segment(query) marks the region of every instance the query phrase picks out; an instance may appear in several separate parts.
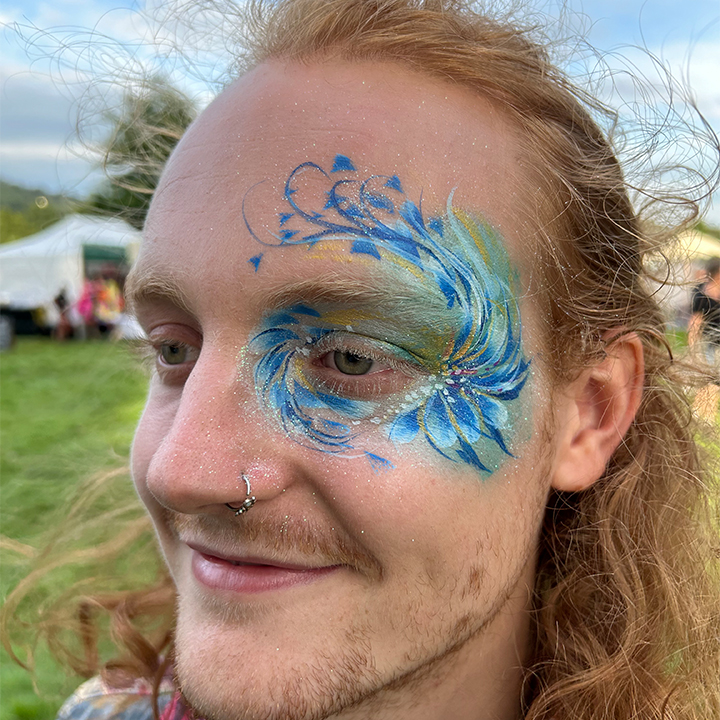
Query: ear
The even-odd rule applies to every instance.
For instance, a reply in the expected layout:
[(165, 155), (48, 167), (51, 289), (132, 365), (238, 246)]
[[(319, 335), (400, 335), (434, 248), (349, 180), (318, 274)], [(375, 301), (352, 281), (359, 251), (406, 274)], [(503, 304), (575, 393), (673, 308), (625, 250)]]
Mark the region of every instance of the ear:
[(574, 492), (586, 489), (599, 479), (634, 418), (640, 403), (644, 379), (643, 346), (637, 334), (630, 333), (609, 341), (605, 358), (585, 371), (561, 393), (556, 411), (558, 423), (558, 442), (551, 484), (556, 490)]

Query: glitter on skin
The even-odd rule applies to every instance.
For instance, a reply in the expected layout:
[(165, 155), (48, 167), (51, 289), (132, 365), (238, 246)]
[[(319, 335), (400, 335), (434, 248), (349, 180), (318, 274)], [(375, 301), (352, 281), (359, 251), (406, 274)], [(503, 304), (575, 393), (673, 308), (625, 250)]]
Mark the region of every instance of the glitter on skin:
[[(271, 313), (252, 335), (248, 350), (259, 358), (253, 368), (257, 392), (266, 407), (272, 408), (286, 432), (303, 445), (344, 457), (365, 456), (376, 469), (393, 466), (388, 460), (366, 449), (361, 426), (367, 422), (382, 429), (396, 446), (422, 439), (444, 458), (469, 464), (484, 473), (493, 472), (508, 455), (522, 414), (516, 402), (528, 378), (530, 364), (521, 350), (521, 323), (516, 299), (518, 279), (499, 236), (486, 222), (452, 206), (452, 193), (444, 216), (424, 218), (420, 206), (406, 197), (399, 176), (374, 175), (358, 181), (356, 167), (348, 156), (337, 155), (330, 174), (314, 163), (306, 162), (294, 169), (285, 183), (284, 198), (290, 210), (279, 214), (278, 232), (271, 242), (262, 242), (248, 222), (245, 210), (251, 190), (243, 200), (243, 216), (253, 238), (265, 245), (305, 245), (322, 254), (329, 241), (349, 247), (350, 254), (378, 263), (390, 288), (405, 288), (414, 308), (424, 308), (429, 317), (416, 323), (415, 333), (391, 319), (414, 314), (406, 306), (393, 309), (296, 304)], [(341, 387), (333, 388), (317, 380), (310, 370), (311, 359), (335, 350), (382, 362), (407, 376), (407, 385), (386, 397), (354, 397)], [(323, 207), (303, 208), (297, 194), (305, 180), (319, 177), (331, 183)]]

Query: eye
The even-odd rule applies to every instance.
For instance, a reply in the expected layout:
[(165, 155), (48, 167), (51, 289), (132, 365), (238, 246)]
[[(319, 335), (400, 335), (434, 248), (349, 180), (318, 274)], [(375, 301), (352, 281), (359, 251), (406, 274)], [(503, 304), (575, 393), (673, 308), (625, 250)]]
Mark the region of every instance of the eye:
[(180, 365), (190, 360), (196, 360), (196, 348), (192, 348), (184, 343), (174, 343), (172, 344), (163, 344), (158, 347), (159, 358), (167, 365)]
[(202, 337), (192, 329), (178, 324), (167, 324), (149, 331), (146, 345), (151, 349), (151, 355), (154, 359), (156, 369), (162, 382), (168, 384), (181, 384), (192, 370), (200, 355), (202, 344)]
[(345, 375), (358, 376), (367, 375), (373, 370), (377, 371), (386, 367), (379, 367), (381, 364), (371, 358), (366, 357), (349, 351), (335, 351), (327, 354), (323, 360), (323, 364)]
[(156, 367), (158, 376), (164, 385), (182, 385), (188, 377), (200, 355), (200, 347), (177, 340), (162, 340), (152, 343), (156, 360)]
[(407, 352), (386, 342), (358, 334), (334, 331), (323, 336), (307, 354), (300, 352), (296, 355), (296, 370), (302, 386), (311, 391), (316, 390), (339, 397), (360, 400), (379, 400), (406, 389), (425, 374), (415, 361), (409, 361)]

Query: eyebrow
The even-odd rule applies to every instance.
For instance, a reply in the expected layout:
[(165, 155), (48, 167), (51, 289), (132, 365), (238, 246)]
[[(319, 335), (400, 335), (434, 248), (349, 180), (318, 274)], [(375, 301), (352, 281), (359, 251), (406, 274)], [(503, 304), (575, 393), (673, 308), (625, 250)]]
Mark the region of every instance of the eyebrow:
[(326, 304), (373, 309), (383, 308), (390, 311), (395, 320), (413, 325), (417, 324), (419, 315), (425, 317), (425, 321), (431, 318), (439, 319), (447, 314), (447, 300), (443, 297), (433, 297), (410, 286), (398, 284), (392, 285), (367, 278), (355, 278), (334, 274), (323, 274), (310, 279), (284, 284), (276, 289), (270, 289), (264, 293), (265, 308), (287, 308), (297, 304)]
[[(329, 303), (363, 305), (371, 306), (392, 301), (397, 301), (397, 294), (371, 284), (367, 281), (334, 275), (321, 275), (307, 280), (303, 280), (287, 284), (274, 290), (269, 290), (265, 295), (265, 304), (270, 307), (285, 307), (299, 303)], [(408, 300), (417, 299), (408, 297)]]
[(161, 302), (171, 304), (189, 313), (193, 314), (188, 298), (182, 289), (182, 280), (174, 275), (165, 273), (161, 274), (150, 268), (145, 268), (135, 265), (128, 275), (125, 284), (125, 301), (131, 312), (136, 313), (139, 306)]
[[(392, 315), (396, 320), (413, 325), (417, 323), (418, 314), (432, 317), (447, 311), (446, 302), (435, 299), (410, 287), (399, 285), (383, 287), (384, 283), (376, 284), (367, 278), (355, 278), (333, 273), (325, 273), (309, 279), (292, 282), (279, 282), (254, 293), (262, 310), (288, 308), (298, 304), (328, 304), (349, 306), (357, 308), (392, 308)], [(135, 313), (141, 306), (159, 303), (170, 304), (181, 309), (191, 315), (195, 314), (183, 286), (190, 279), (173, 272), (159, 272), (155, 269), (135, 266), (127, 277), (125, 288), (126, 302), (131, 312)]]

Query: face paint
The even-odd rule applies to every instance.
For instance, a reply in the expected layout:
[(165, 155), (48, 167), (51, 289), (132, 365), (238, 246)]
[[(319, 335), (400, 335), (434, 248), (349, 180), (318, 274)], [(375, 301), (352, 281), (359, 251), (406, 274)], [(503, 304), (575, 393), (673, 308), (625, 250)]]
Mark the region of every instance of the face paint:
[[(242, 205), (249, 233), (265, 245), (304, 245), (322, 254), (332, 241), (349, 247), (350, 256), (371, 261), (380, 302), (296, 304), (271, 313), (252, 336), (248, 348), (257, 358), (253, 375), (261, 404), (275, 413), (286, 432), (303, 445), (345, 457), (366, 456), (374, 467), (391, 466), (390, 461), (367, 449), (371, 436), (369, 427), (378, 427), (395, 446), (420, 441), (447, 459), (468, 464), (485, 474), (493, 471), (510, 455), (524, 409), (518, 399), (530, 372), (521, 347), (521, 326), (517, 300), (518, 278), (499, 236), (486, 222), (454, 207), (450, 195), (445, 216), (425, 218), (420, 207), (406, 197), (398, 176), (373, 175), (361, 181), (350, 158), (338, 155), (330, 174), (310, 161), (295, 168), (285, 184), (284, 198), (289, 211), (280, 213), (278, 231), (269, 242), (257, 236), (246, 214), (248, 195)], [(308, 204), (305, 179), (329, 187), (321, 204), (316, 193)], [(263, 254), (250, 259), (257, 271)]]

